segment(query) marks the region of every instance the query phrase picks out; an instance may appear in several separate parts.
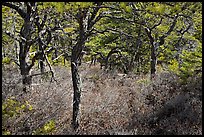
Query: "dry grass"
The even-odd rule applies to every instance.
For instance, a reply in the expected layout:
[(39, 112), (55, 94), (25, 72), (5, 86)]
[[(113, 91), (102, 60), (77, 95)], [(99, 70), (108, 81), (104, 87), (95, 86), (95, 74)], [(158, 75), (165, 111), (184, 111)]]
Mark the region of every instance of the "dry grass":
[[(72, 117), (72, 92), (73, 94), (70, 69), (62, 67), (54, 67), (56, 74), (57, 82), (51, 83), (48, 81), (40, 81), (40, 77), (34, 79), (34, 85), (30, 88), (28, 93), (22, 95), (22, 87), (18, 80), (19, 75), (16, 70), (7, 70), (3, 71), (3, 78), (2, 87), (3, 91), (2, 95), (4, 100), (10, 96), (16, 96), (17, 100), (26, 100), (35, 108), (30, 112), (24, 112), (21, 116), (7, 120), (6, 124), (10, 124), (9, 128), (12, 132), (12, 134), (30, 134), (36, 129), (48, 121), (54, 119), (56, 123), (56, 130), (51, 134), (56, 134), (60, 135), (83, 134), (100, 135), (98, 134), (125, 135), (136, 135), (140, 134), (144, 135), (153, 134), (202, 134), (202, 119), (201, 114), (202, 110), (201, 90), (202, 92), (202, 79), (200, 78), (195, 79), (186, 85), (180, 85), (176, 76), (167, 72), (163, 72), (158, 75), (152, 83), (147, 76), (125, 75), (126, 76), (119, 75), (115, 72), (107, 73), (101, 70), (99, 65), (93, 66), (90, 68), (85, 64), (80, 67), (80, 72), (82, 80), (82, 90), (80, 112), (80, 127), (76, 133), (73, 131), (70, 125)], [(180, 99), (184, 101), (179, 107), (182, 109), (173, 108), (171, 113), (167, 115), (168, 104), (176, 104), (180, 101), (174, 98), (180, 95), (188, 96), (186, 100)], [(29, 130), (25, 131), (25, 126), (29, 127)]]

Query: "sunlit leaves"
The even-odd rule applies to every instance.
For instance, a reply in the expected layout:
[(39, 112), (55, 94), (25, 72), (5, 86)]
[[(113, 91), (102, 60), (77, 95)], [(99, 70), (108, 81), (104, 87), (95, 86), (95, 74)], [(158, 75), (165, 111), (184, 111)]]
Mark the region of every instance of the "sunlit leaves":
[(125, 9), (126, 5), (126, 3), (124, 2), (120, 2), (120, 7)]
[(51, 132), (55, 127), (55, 122), (56, 121), (52, 120), (50, 121), (44, 125), (44, 131), (47, 132)]
[(68, 28), (64, 28), (64, 31), (69, 33), (70, 32), (74, 31), (76, 29), (74, 28), (70, 27)]
[(147, 7), (146, 10), (149, 11), (150, 11), (156, 14), (161, 14), (165, 12), (165, 5), (155, 2), (150, 2)]
[(172, 9), (175, 11), (173, 12), (180, 12), (181, 8), (180, 5), (176, 4)]
[(155, 16), (149, 13), (147, 13), (143, 16), (148, 19), (149, 19), (154, 17)]
[(33, 110), (32, 104), (31, 106), (28, 102), (27, 100), (26, 103), (27, 108), (28, 106), (28, 110), (31, 110), (29, 111)]
[(32, 135), (48, 135), (55, 131), (55, 127), (56, 125), (54, 120), (51, 120), (49, 121), (43, 125), (43, 127), (36, 129), (38, 130), (33, 131)]
[(184, 50), (182, 52), (181, 59), (183, 60), (183, 64), (182, 62), (180, 70), (180, 75), (184, 80), (188, 78), (188, 77), (193, 75), (196, 70), (201, 70), (202, 68), (202, 45), (198, 45), (195, 49), (194, 51)]
[(5, 57), (2, 59), (2, 63), (5, 64), (10, 64), (11, 60), (9, 57)]
[[(6, 12), (7, 13), (12, 9), (8, 8), (10, 7), (2, 6), (2, 13), (5, 13), (3, 14), (4, 16)], [(3, 16), (2, 15), (2, 17), (3, 17)]]
[(5, 135), (11, 135), (11, 132), (7, 130), (2, 132), (4, 136)]
[(92, 6), (93, 6), (93, 2), (50, 2), (50, 5), (55, 6), (59, 13), (60, 11), (60, 13), (67, 12), (72, 12), (76, 13), (79, 9), (88, 8)]
[(124, 11), (128, 12), (132, 12), (132, 10), (130, 6), (129, 7), (127, 2), (120, 2), (120, 6), (123, 10), (124, 8)]
[(9, 98), (3, 102), (2, 107), (3, 120), (5, 120), (9, 118), (11, 118), (18, 115), (23, 113), (23, 111), (30, 111), (34, 108), (32, 108), (32, 104), (31, 106), (27, 101), (22, 103), (21, 103), (18, 101), (16, 101), (15, 97), (10, 97), (12, 98)]
[(171, 42), (173, 40), (177, 40), (179, 38), (179, 34), (178, 36), (175, 32), (172, 32), (170, 36), (169, 34), (166, 38), (167, 42)]
[(165, 6), (162, 4), (158, 4), (160, 5), (156, 5), (155, 10), (155, 12), (161, 14), (165, 12)]
[(178, 73), (179, 68), (179, 64), (177, 60), (175, 59), (171, 60), (169, 63), (171, 64), (168, 66), (170, 70), (176, 73)]
[(167, 32), (169, 28), (168, 26), (160, 25), (156, 28), (162, 33), (163, 32)]
[(59, 2), (55, 3), (55, 5), (57, 9), (60, 13), (64, 13), (63, 12), (65, 8), (65, 6), (63, 2)]

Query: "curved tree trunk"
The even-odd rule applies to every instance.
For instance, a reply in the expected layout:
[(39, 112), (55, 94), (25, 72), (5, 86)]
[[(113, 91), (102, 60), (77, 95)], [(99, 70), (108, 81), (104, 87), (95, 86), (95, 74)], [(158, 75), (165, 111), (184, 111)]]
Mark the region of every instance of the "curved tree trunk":
[[(73, 85), (74, 92), (73, 103), (73, 112), (72, 125), (75, 131), (78, 128), (79, 124), (79, 120), (80, 114), (79, 116), (80, 105), (81, 87), (81, 81), (80, 79), (78, 67), (81, 60), (82, 52), (85, 42), (90, 35), (91, 35), (91, 31), (90, 31), (93, 26), (97, 21), (98, 20), (94, 20), (97, 13), (100, 8), (98, 7), (94, 9), (91, 16), (88, 20), (87, 23), (84, 22), (87, 15), (88, 10), (87, 9), (81, 10), (83, 9), (79, 9), (78, 13), (76, 14), (76, 18), (79, 25), (78, 31), (79, 29), (79, 34), (77, 38), (77, 42), (75, 46), (72, 48), (71, 63), (71, 69)], [(98, 1), (97, 6), (99, 6), (103, 3)]]
[(81, 58), (80, 59), (82, 52), (83, 46), (85, 42), (86, 38), (85, 39), (85, 34), (83, 24), (83, 17), (80, 17), (78, 21), (79, 21), (79, 36), (76, 45), (72, 48), (71, 61), (71, 69), (73, 85), (74, 92), (73, 101), (73, 112), (72, 125), (74, 130), (76, 130), (78, 128), (79, 124), (79, 120), (80, 114), (79, 116), (80, 105), (81, 87), (81, 82), (79, 74), (78, 68)]
[(81, 39), (80, 39), (77, 44), (73, 47), (72, 51), (71, 60), (71, 67), (72, 79), (74, 92), (73, 101), (73, 112), (72, 125), (75, 131), (78, 128), (79, 124), (79, 120), (80, 114), (79, 116), (80, 104), (81, 88), (81, 81), (78, 68), (79, 66), (80, 55), (82, 51), (83, 40)]
[(72, 79), (73, 83), (74, 94), (73, 99), (73, 115), (72, 124), (74, 129), (76, 130), (78, 128), (79, 124), (79, 107), (80, 103), (81, 89), (81, 82), (78, 69), (78, 63), (75, 61), (74, 60), (71, 64)]

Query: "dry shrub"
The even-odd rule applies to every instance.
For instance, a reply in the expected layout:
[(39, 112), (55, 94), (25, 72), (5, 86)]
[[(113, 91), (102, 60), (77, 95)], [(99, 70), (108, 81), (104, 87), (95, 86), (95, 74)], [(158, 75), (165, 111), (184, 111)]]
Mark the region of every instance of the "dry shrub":
[[(80, 126), (77, 132), (72, 131), (71, 123), (72, 115), (72, 95), (73, 93), (70, 69), (62, 67), (54, 67), (57, 82), (50, 83), (49, 80), (41, 80), (40, 76), (35, 78), (34, 79), (34, 83), (31, 87), (29, 92), (25, 94), (20, 93), (22, 90), (20, 84), (15, 79), (19, 77), (17, 72), (12, 70), (3, 72), (3, 83), (2, 81), (3, 97), (6, 98), (9, 96), (16, 96), (18, 100), (27, 100), (33, 107), (33, 111), (24, 113), (19, 117), (8, 121), (13, 128), (11, 128), (13, 134), (32, 134), (33, 131), (43, 126), (48, 121), (54, 119), (56, 124), (56, 128), (55, 131), (49, 134), (56, 134), (61, 135), (66, 134), (70, 135), (75, 134), (90, 134), (101, 135), (105, 134), (114, 135), (131, 135), (166, 134), (202, 134), (202, 122), (201, 114), (202, 102), (201, 98), (202, 84), (202, 79), (198, 77), (185, 85), (181, 85), (177, 76), (173, 74), (166, 72), (158, 74), (154, 81), (150, 81), (148, 76), (138, 76), (133, 74), (129, 75), (119, 75), (115, 72), (107, 73), (101, 70), (99, 65), (93, 66), (90, 68), (86, 65), (83, 64), (80, 68), (80, 73), (82, 81), (82, 88), (80, 112)], [(14, 130), (14, 126), (23, 129), (25, 126), (29, 127), (28, 131)], [(25, 122), (25, 124), (21, 126), (19, 121)]]
[[(142, 92), (144, 95), (143, 104), (145, 104), (145, 113), (141, 119), (143, 119), (143, 122), (138, 121), (138, 117), (137, 112), (133, 123), (141, 123), (142, 126), (148, 129), (145, 131), (141, 129), (141, 134), (161, 134), (159, 135), (170, 134), (182, 135), (191, 134), (202, 134), (202, 119), (201, 115), (202, 101), (200, 97), (201, 95), (202, 79), (198, 77), (185, 85), (182, 84), (177, 76), (171, 73), (167, 72), (159, 73), (156, 78), (148, 85), (144, 88)], [(138, 125), (133, 124), (136, 129)]]

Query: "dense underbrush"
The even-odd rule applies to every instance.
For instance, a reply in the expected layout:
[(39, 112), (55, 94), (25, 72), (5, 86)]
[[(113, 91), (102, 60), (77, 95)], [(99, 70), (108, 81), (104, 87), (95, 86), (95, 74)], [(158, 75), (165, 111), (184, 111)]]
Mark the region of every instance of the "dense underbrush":
[(183, 83), (178, 76), (172, 73), (165, 71), (158, 73), (151, 82), (148, 75), (120, 74), (113, 72), (108, 73), (101, 70), (98, 65), (90, 67), (83, 65), (80, 70), (82, 81), (82, 90), (80, 112), (80, 126), (77, 132), (72, 131), (70, 124), (72, 117), (72, 93), (73, 93), (70, 69), (62, 67), (54, 67), (57, 82), (50, 82), (48, 77), (43, 79), (39, 76), (34, 78), (28, 93), (23, 93), (21, 83), (19, 82), (20, 76), (16, 68), (2, 70), (2, 128), (3, 134), (61, 134), (107, 134), (116, 135), (120, 134), (135, 135), (142, 135), (157, 134), (164, 135), (168, 134), (181, 135), (193, 134), (198, 135), (202, 135), (202, 80), (201, 76), (197, 77), (196, 76), (189, 78), (187, 82)]

